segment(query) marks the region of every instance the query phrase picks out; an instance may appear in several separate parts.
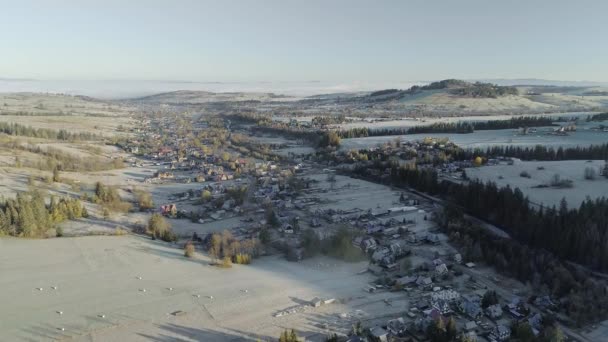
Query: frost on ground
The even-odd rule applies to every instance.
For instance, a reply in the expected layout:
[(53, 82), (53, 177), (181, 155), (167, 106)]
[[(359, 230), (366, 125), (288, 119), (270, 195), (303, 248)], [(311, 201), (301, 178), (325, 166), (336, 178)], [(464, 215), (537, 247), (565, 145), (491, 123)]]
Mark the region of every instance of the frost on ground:
[[(248, 340), (278, 336), (284, 328), (296, 328), (302, 335), (323, 340), (328, 328), (320, 323), (328, 323), (331, 330), (345, 332), (358, 317), (397, 309), (376, 303), (396, 295), (387, 292), (370, 297), (364, 295), (362, 288), (372, 280), (370, 274), (359, 274), (367, 263), (346, 264), (332, 259), (316, 258), (299, 263), (290, 263), (278, 257), (257, 258), (251, 266), (235, 266), (228, 270), (208, 266), (210, 260), (202, 256), (187, 260), (180, 249), (139, 237), (125, 236), (120, 237), (88, 237), (41, 240), (0, 239), (0, 266), (2, 270), (0, 300), (5, 314), (0, 322), (0, 341), (34, 340), (40, 341), (68, 338), (76, 340), (115, 340), (146, 341), (153, 336), (163, 336), (169, 340), (201, 341)], [(333, 298), (346, 302), (314, 308), (303, 305), (314, 297)], [(297, 313), (274, 318), (276, 313), (298, 307)]]
[[(518, 188), (534, 203), (538, 204), (542, 203), (546, 206), (558, 206), (564, 197), (570, 207), (577, 207), (588, 197), (593, 199), (608, 195), (608, 179), (599, 176), (599, 169), (604, 166), (604, 161), (598, 160), (593, 161), (577, 160), (562, 161), (539, 162), (533, 161), (518, 161), (513, 165), (497, 165), (466, 169), (467, 176), (472, 179), (480, 179), (484, 181), (491, 181), (502, 187), (507, 185)], [(556, 188), (552, 187), (542, 188), (534, 188), (541, 184), (549, 184), (556, 173), (563, 179), (569, 179), (573, 181), (573, 188)], [(598, 175), (595, 180), (584, 179), (585, 168), (593, 168)], [(530, 178), (520, 176), (524, 171), (529, 174)]]

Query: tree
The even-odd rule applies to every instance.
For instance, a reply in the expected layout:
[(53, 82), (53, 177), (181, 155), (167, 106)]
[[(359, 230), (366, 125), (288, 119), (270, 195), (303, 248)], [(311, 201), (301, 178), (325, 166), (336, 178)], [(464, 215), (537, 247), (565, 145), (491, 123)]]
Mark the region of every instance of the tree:
[(280, 221), (279, 221), (277, 216), (273, 208), (272, 207), (268, 207), (266, 211), (266, 219), (268, 224), (273, 227), (277, 227), (280, 225)]
[(224, 268), (230, 268), (232, 267), (232, 263), (231, 258), (226, 256), (226, 257), (223, 258), (222, 261), (221, 267)]
[(307, 229), (302, 232), (301, 239), (301, 247), (303, 247), (307, 258), (315, 255), (319, 253), (321, 248), (321, 242), (317, 234), (311, 229)]
[(52, 178), (53, 182), (60, 182), (60, 172), (58, 168), (56, 166), (53, 170), (53, 174)]
[(586, 167), (584, 171), (584, 178), (588, 180), (595, 180), (597, 176), (597, 171), (592, 167)]
[(450, 317), (446, 326), (446, 334), (447, 340), (452, 341), (457, 335), (457, 328), (456, 323), (454, 317)]
[(492, 305), (498, 304), (498, 296), (496, 292), (497, 291), (490, 290), (492, 291), (487, 291), (484, 295), (481, 302), (482, 306), (484, 309)]
[(221, 254), (221, 249), (222, 239), (220, 234), (219, 233), (215, 233), (211, 236), (209, 248), (209, 252), (212, 257), (212, 258), (216, 260), (220, 258)]
[(203, 203), (207, 203), (212, 199), (212, 195), (210, 191), (206, 190), (203, 190), (201, 194), (201, 200)]
[(110, 217), (110, 212), (105, 206), (102, 211), (103, 217), (104, 220), (108, 220)]
[(335, 333), (332, 334), (328, 336), (327, 335), (325, 342), (339, 342), (340, 340), (337, 334)]
[(477, 156), (474, 160), (474, 165), (478, 167), (482, 165), (483, 161), (483, 159), (479, 156)]
[(190, 241), (189, 241), (185, 244), (184, 249), (184, 256), (190, 258), (192, 258), (193, 257), (195, 252), (195, 248), (194, 244)]
[(155, 239), (160, 239), (164, 241), (171, 242), (176, 240), (176, 236), (172, 232), (170, 224), (166, 221), (164, 217), (158, 213), (154, 213), (150, 218), (148, 224), (148, 233)]
[(259, 234), (259, 240), (261, 243), (266, 245), (266, 244), (270, 243), (270, 240), (271, 238), (269, 229), (262, 228)]
[(292, 329), (290, 330), (284, 330), (281, 334), (279, 338), (279, 342), (300, 342), (295, 332), (296, 331)]
[(334, 189), (336, 181), (336, 178), (334, 173), (329, 173), (327, 176), (327, 180), (330, 184), (330, 189)]
[(556, 326), (550, 327), (545, 329), (545, 334), (543, 334), (547, 337), (545, 338), (547, 342), (562, 342), (566, 340), (565, 336), (563, 332), (559, 326), (555, 325)]
[(515, 325), (512, 329), (512, 337), (516, 338), (520, 341), (525, 342), (530, 342), (534, 341), (536, 337), (535, 336), (531, 327), (527, 322), (520, 322)]
[(136, 193), (138, 205), (141, 211), (149, 210), (154, 208), (154, 203), (152, 197), (152, 195), (148, 192), (141, 190), (137, 190)]

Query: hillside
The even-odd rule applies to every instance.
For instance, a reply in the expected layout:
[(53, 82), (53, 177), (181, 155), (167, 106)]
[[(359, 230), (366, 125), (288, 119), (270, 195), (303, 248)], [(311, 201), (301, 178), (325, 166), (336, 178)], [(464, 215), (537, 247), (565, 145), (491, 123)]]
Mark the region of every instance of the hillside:
[(270, 93), (244, 92), (224, 92), (220, 93), (204, 91), (179, 90), (179, 91), (166, 92), (132, 99), (130, 101), (148, 104), (190, 105), (226, 102), (231, 102), (258, 101), (260, 102), (285, 100), (290, 98), (286, 96)]

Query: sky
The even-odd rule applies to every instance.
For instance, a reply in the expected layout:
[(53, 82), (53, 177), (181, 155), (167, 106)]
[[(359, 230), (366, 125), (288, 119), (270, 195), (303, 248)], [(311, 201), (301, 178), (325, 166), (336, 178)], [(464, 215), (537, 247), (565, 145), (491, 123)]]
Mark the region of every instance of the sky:
[(316, 0), (238, 1), (174, 0), (168, 1), (142, 0), (66, 1), (0, 0), (0, 78), (27, 78), (43, 80), (145, 80), (216, 82), (355, 82), (372, 83), (410, 82), (451, 78), (475, 79), (490, 78), (536, 78), (558, 80), (608, 81), (608, 26), (606, 22), (608, 1), (517, 0), (503, 1), (494, 0), (346, 1)]

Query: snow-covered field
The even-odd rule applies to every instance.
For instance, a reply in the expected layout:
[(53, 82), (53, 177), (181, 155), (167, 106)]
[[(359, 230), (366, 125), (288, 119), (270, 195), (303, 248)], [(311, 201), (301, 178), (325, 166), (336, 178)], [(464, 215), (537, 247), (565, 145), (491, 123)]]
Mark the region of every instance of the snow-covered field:
[[(252, 265), (221, 269), (209, 265), (209, 259), (200, 255), (194, 259), (184, 259), (181, 250), (166, 244), (132, 236), (112, 237), (89, 237), (37, 240), (0, 238), (0, 276), (2, 318), (0, 322), (0, 341), (43, 341), (63, 339), (81, 341), (233, 341), (277, 338), (283, 329), (295, 328), (301, 337), (322, 341), (328, 331), (346, 332), (354, 321), (372, 314), (378, 315), (405, 310), (403, 305), (387, 306), (381, 301), (385, 298), (404, 300), (393, 293), (366, 294), (362, 289), (373, 278), (368, 274), (357, 274), (366, 267), (366, 262), (349, 264), (326, 258), (310, 259), (300, 263), (290, 263), (278, 257), (265, 257), (255, 260)], [(345, 304), (335, 303), (316, 308), (302, 306), (314, 297), (345, 299)], [(274, 318), (275, 313), (294, 307), (297, 312)], [(171, 313), (182, 311), (184, 315)]]
[[(599, 176), (594, 180), (585, 180), (584, 175), (585, 168), (592, 167), (599, 173), (599, 169), (604, 165), (604, 161), (597, 160), (590, 162), (582, 160), (574, 160), (570, 161), (552, 161), (548, 162), (518, 161), (513, 165), (499, 165), (465, 169), (469, 178), (495, 182), (500, 187), (508, 185), (512, 187), (517, 187), (535, 203), (550, 206), (554, 205), (559, 206), (561, 199), (565, 198), (570, 207), (578, 207), (588, 196), (592, 199), (608, 195), (608, 179)], [(550, 183), (551, 179), (555, 174), (559, 174), (562, 179), (571, 179), (574, 183), (574, 187), (562, 189), (554, 188), (533, 188), (533, 186)], [(532, 178), (526, 178), (519, 176), (522, 171), (528, 172)]]
[(608, 133), (599, 131), (581, 130), (571, 133), (567, 136), (549, 135), (545, 133), (553, 130), (550, 127), (538, 128), (538, 133), (526, 135), (518, 135), (516, 131), (512, 129), (498, 130), (488, 130), (478, 131), (468, 134), (447, 133), (421, 134), (415, 134), (392, 136), (367, 137), (361, 138), (342, 139), (340, 149), (344, 150), (370, 148), (399, 139), (402, 141), (414, 141), (421, 140), (427, 137), (442, 138), (447, 138), (459, 146), (465, 148), (483, 148), (504, 145), (525, 147), (530, 146), (541, 145), (553, 147), (560, 147), (587, 146), (593, 144), (600, 144), (608, 142)]

